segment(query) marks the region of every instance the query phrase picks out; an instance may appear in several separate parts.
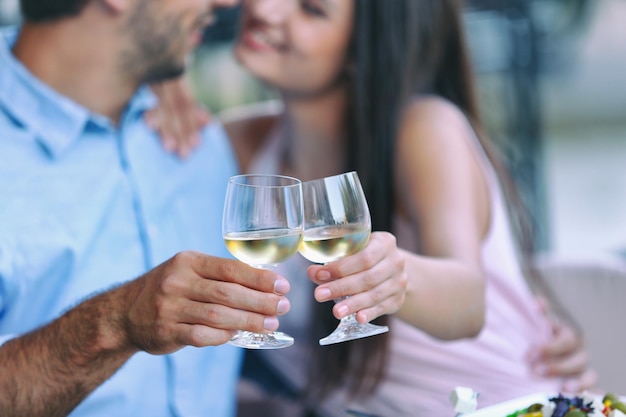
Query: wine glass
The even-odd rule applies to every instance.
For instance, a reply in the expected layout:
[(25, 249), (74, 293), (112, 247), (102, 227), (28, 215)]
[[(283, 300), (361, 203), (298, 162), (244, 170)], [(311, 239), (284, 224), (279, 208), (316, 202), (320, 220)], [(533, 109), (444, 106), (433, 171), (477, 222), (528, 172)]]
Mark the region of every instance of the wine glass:
[[(223, 214), (222, 229), (224, 241), (231, 254), (241, 261), (256, 268), (271, 269), (296, 253), (302, 238), (303, 224), (302, 192), (301, 181), (295, 178), (275, 175), (239, 175), (230, 178), (227, 189)], [(228, 343), (241, 347), (253, 349), (274, 349), (292, 346), (294, 338), (282, 332), (263, 334), (239, 330)]]
[[(364, 248), (368, 242), (371, 230), (371, 223), (369, 209), (357, 174), (355, 171), (302, 183), (304, 206), (304, 234), (299, 250), (304, 257), (313, 262), (323, 264), (334, 261), (357, 252)], [(319, 341), (320, 345), (325, 345), (352, 340), (384, 333), (389, 330), (387, 326), (380, 326), (369, 323), (361, 324), (356, 319), (356, 314), (342, 318), (334, 332)]]

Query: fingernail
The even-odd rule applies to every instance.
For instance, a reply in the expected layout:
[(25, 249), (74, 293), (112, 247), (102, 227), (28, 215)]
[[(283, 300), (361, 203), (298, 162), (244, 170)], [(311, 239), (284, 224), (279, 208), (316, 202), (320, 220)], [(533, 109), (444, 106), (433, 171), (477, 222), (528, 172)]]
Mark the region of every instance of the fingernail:
[(268, 317), (264, 319), (264, 329), (269, 331), (273, 331), (279, 328), (279, 322), (277, 318), (273, 317)]
[(317, 293), (317, 297), (319, 301), (325, 301), (331, 298), (332, 294), (331, 291), (327, 288), (320, 288), (316, 291)]
[(317, 279), (321, 281), (327, 281), (331, 279), (331, 275), (328, 271), (324, 270), (322, 270), (317, 273)]
[(290, 308), (290, 302), (286, 299), (280, 299), (277, 305), (277, 314), (282, 315), (288, 312)]
[(290, 290), (290, 285), (288, 281), (286, 279), (282, 278), (278, 278), (275, 282), (274, 287), (274, 291), (279, 294), (283, 295), (288, 293)]
[(341, 318), (345, 317), (348, 313), (349, 309), (348, 306), (344, 305), (340, 305), (337, 309), (337, 311), (340, 317)]

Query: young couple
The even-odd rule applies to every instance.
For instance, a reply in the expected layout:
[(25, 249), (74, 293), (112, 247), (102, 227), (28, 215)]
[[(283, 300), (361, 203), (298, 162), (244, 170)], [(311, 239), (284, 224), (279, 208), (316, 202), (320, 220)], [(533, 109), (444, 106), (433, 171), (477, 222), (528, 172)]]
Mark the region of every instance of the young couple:
[[(318, 302), (352, 295), (334, 307), (335, 318), (355, 312), (362, 322), (380, 317), (391, 322), (389, 334), (320, 350), (309, 384), (320, 394), (373, 392), (352, 405), (382, 415), (448, 415), (447, 395), (457, 384), (480, 390), (484, 405), (536, 390), (579, 390), (593, 383), (581, 338), (568, 323), (553, 321), (535, 300), (523, 275), (496, 171), (497, 164), (484, 137), (475, 108), (460, 26), (460, 6), (451, 0), (251, 0), (243, 3), (244, 14), (235, 54), (248, 69), (281, 93), (283, 109), (274, 115), (250, 116), (225, 124), (233, 145), (216, 122), (202, 129), (200, 146), (184, 162), (165, 152), (156, 135), (143, 123), (143, 113), (154, 106), (154, 97), (141, 85), (179, 75), (216, 7), (234, 6), (236, 0), (80, 0), (60, 2), (21, 0), (24, 22), (20, 30), (3, 32), (0, 56), (0, 303), (0, 416), (110, 416), (235, 415), (235, 385), (242, 351), (224, 344), (235, 330), (272, 331), (288, 309), (289, 282), (274, 272), (257, 270), (227, 258), (220, 231), (221, 210), (226, 181), (237, 170), (261, 169), (311, 179), (356, 169), (364, 184), (376, 230), (363, 252), (328, 265), (308, 267)], [(315, 316), (336, 324), (324, 304)], [(292, 286), (303, 281), (290, 276)]]

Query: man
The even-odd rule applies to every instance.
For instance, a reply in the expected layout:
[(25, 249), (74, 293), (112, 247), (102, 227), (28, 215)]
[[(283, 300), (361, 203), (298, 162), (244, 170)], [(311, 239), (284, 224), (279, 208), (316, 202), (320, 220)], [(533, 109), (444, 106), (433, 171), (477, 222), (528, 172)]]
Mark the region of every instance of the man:
[(238, 169), (221, 126), (210, 125), (202, 132), (203, 142), (196, 152), (184, 161), (165, 152), (155, 134), (144, 125), (142, 113), (155, 105), (155, 97), (141, 84), (178, 75), (184, 70), (186, 57), (200, 39), (202, 28), (211, 22), (214, 8), (234, 5), (234, 0), (22, 0), (23, 28), (0, 37), (0, 377), (0, 416), (152, 416), (234, 416), (234, 393), (242, 350), (226, 345), (234, 330), (269, 331), (278, 328), (277, 316), (289, 310), (287, 281), (271, 272), (254, 269), (235, 261), (207, 255), (227, 256), (221, 237), (221, 212), (227, 179)]

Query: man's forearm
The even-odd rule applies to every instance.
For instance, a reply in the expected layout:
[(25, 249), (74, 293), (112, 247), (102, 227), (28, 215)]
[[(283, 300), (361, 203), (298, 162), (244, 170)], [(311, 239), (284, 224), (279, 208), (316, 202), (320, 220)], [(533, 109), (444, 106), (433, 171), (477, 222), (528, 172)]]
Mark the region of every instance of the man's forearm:
[(84, 302), (49, 324), (23, 336), (10, 341), (0, 347), (0, 415), (4, 417), (24, 416), (37, 417), (66, 416), (90, 393), (120, 368), (136, 351), (124, 341), (123, 322), (115, 315), (114, 311), (120, 311), (115, 295), (119, 288), (111, 292), (102, 294)]

